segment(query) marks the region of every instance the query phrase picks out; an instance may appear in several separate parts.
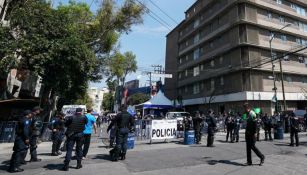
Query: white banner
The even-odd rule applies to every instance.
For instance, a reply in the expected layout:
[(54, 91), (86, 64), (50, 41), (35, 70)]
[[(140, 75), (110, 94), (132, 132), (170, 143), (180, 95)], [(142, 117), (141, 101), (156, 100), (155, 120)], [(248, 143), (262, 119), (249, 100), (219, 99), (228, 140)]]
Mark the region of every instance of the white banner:
[(151, 140), (169, 139), (173, 139), (177, 138), (176, 134), (177, 130), (177, 120), (152, 120), (151, 131)]

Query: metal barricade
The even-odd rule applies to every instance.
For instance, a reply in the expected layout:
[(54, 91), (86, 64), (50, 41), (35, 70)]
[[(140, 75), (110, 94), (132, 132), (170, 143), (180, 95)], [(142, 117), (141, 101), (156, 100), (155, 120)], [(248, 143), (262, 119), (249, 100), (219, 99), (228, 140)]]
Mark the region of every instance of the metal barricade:
[(153, 120), (136, 120), (135, 123), (135, 136), (136, 140), (150, 140), (151, 125), (151, 121)]
[(17, 122), (11, 121), (9, 122), (1, 122), (0, 127), (0, 143), (5, 143), (14, 142), (15, 136), (15, 131), (17, 126)]

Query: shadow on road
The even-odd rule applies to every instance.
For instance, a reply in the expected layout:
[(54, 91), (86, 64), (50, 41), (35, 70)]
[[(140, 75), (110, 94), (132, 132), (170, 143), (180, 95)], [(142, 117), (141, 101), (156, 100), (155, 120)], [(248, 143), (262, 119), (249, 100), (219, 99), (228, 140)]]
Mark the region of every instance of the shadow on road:
[(6, 160), (2, 162), (2, 164), (7, 165), (11, 164), (10, 163), (10, 160)]
[(47, 165), (42, 168), (44, 168), (48, 170), (61, 170), (63, 166), (63, 162), (62, 164), (47, 164)]
[(282, 146), (289, 147), (291, 146), (287, 143), (274, 143), (274, 145), (278, 146)]
[(229, 160), (210, 160), (206, 162), (210, 165), (215, 165), (220, 163), (221, 164), (225, 164), (239, 166), (245, 166), (245, 164), (240, 163), (231, 161)]
[[(0, 172), (2, 171), (7, 171), (9, 167), (9, 165), (0, 165)], [(2, 174), (0, 173), (0, 174)]]
[(99, 154), (95, 155), (92, 159), (101, 159), (111, 161), (111, 159), (110, 155), (106, 154)]

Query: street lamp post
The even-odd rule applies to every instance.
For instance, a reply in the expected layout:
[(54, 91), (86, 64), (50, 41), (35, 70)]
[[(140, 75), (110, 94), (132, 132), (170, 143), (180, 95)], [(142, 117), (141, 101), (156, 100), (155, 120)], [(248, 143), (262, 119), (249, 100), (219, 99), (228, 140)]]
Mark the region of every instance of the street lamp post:
[[(275, 33), (273, 33), (270, 40), (269, 41), (271, 57), (272, 69), (273, 76), (274, 88), (273, 87), (275, 99), (276, 100), (275, 105), (275, 112), (279, 111), (278, 110), (278, 105), (277, 94), (276, 79), (275, 68), (273, 55), (272, 46), (272, 42), (275, 37)], [(284, 111), (286, 110), (286, 103), (284, 87), (283, 76), (282, 65), (281, 58), (279, 58), (280, 69), (281, 73), (282, 90), (283, 95)], [(282, 30), (287, 27), (291, 26), (291, 24), (288, 24), (284, 26), (277, 31), (278, 32)]]

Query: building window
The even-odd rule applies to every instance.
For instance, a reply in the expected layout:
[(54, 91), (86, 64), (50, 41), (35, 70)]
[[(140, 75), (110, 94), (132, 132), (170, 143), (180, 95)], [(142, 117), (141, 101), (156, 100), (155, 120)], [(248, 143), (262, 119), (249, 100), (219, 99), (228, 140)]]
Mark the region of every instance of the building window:
[(276, 52), (272, 52), (272, 58), (275, 59), (276, 59), (277, 55), (277, 53)]
[(189, 60), (189, 56), (187, 54), (185, 58), (186, 60), (187, 62)]
[(298, 59), (299, 63), (304, 63), (304, 57), (303, 56), (299, 56)]
[(215, 60), (211, 60), (210, 62), (210, 66), (213, 67), (215, 66), (214, 61)]
[(201, 82), (200, 87), (202, 89), (204, 89), (204, 82)]
[(307, 57), (304, 57), (304, 63), (307, 68)]
[(301, 38), (296, 38), (296, 43), (300, 45), (302, 45), (302, 41)]
[(180, 31), (179, 35), (180, 34), (181, 37), (183, 35), (183, 31)]
[(201, 49), (200, 47), (200, 55), (203, 55), (204, 51), (204, 50), (203, 46)]
[(199, 66), (197, 66), (193, 68), (193, 76), (198, 76), (200, 73)]
[(214, 79), (211, 79), (211, 90), (214, 90), (215, 86), (214, 88), (215, 84)]
[(204, 69), (204, 65), (202, 63), (200, 66), (200, 70), (203, 71)]
[(220, 79), (220, 85), (223, 86), (224, 84), (224, 78), (222, 76)]
[(182, 74), (181, 71), (178, 75), (178, 78), (181, 79), (182, 78)]
[(200, 91), (199, 83), (197, 83), (193, 85), (193, 94), (198, 94)]
[(180, 58), (179, 61), (180, 65), (182, 62), (182, 58)]
[(287, 82), (292, 83), (292, 78), (289, 76), (287, 76), (286, 79)]
[(296, 12), (301, 15), (304, 16), (306, 15), (305, 9), (303, 7), (297, 6), (296, 7)]
[(289, 55), (284, 55), (283, 59), (285, 60), (283, 61), (289, 61)]
[(189, 44), (189, 42), (187, 40), (185, 43), (185, 46), (188, 46)]
[(194, 37), (194, 44), (198, 43), (199, 39), (199, 34), (196, 34)]
[(267, 13), (267, 18), (270, 19), (272, 19), (272, 13), (270, 12)]
[(213, 48), (214, 45), (212, 40), (209, 44), (210, 48)]
[(223, 64), (223, 57), (221, 55), (219, 59), (219, 64)]
[(189, 76), (188, 75), (188, 70), (185, 70), (185, 77)]
[(285, 23), (285, 18), (283, 16), (279, 16), (279, 20), (281, 23)]
[(194, 28), (198, 27), (199, 23), (199, 19), (196, 19), (194, 22), (193, 28), (194, 26)]
[(287, 41), (287, 36), (282, 34), (281, 36), (281, 40), (285, 42)]
[(194, 53), (193, 56), (194, 60), (198, 59), (200, 54), (199, 55), (200, 51), (199, 48), (195, 50), (194, 49)]
[(296, 4), (291, 3), (290, 6), (292, 9), (296, 10), (297, 7)]
[(276, 0), (277, 5), (278, 4), (282, 4), (282, 0)]

